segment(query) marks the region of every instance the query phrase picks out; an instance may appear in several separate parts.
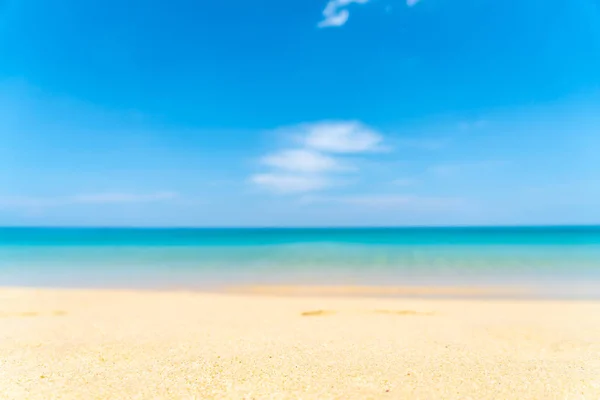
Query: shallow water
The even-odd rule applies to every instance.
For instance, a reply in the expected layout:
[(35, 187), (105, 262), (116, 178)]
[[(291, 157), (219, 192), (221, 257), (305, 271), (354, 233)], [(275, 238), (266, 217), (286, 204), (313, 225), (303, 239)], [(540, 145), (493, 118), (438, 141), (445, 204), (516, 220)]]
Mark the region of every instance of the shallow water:
[(536, 228), (407, 228), (335, 229), (88, 229), (0, 228), (0, 286), (110, 287), (149, 288), (175, 287), (184, 288), (212, 288), (224, 286), (266, 284), (401, 285), (516, 285), (534, 288), (538, 295), (554, 297), (600, 297), (600, 227), (542, 227)]

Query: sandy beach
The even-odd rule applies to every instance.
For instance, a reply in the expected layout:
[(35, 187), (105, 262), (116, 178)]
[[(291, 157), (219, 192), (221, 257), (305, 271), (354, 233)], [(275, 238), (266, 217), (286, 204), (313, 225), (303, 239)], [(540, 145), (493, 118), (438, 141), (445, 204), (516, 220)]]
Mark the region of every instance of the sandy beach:
[(227, 294), (148, 291), (0, 289), (0, 399), (285, 399), (289, 398), (316, 399), (600, 399), (600, 302), (569, 301), (447, 300), (325, 296), (288, 296), (260, 294)]

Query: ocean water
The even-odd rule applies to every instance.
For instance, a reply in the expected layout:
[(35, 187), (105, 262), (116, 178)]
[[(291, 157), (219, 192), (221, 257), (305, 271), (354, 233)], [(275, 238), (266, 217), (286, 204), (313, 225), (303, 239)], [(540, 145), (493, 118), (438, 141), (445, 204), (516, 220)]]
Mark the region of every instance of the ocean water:
[(207, 289), (228, 286), (265, 284), (340, 285), (429, 285), (452, 286), (511, 285), (533, 287), (540, 293), (554, 297), (600, 297), (600, 227), (520, 227), (516, 228), (374, 228), (352, 229), (144, 229), (0, 228), (0, 286), (102, 287)]

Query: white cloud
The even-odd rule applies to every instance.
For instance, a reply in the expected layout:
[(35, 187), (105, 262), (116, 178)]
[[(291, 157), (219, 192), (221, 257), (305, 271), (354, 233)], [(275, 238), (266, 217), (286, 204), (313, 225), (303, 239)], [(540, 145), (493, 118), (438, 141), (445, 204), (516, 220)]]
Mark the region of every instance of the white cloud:
[(324, 189), (339, 183), (340, 173), (358, 171), (347, 156), (353, 154), (370, 152), (382, 150), (383, 136), (372, 129), (356, 121), (340, 121), (336, 122), (323, 122), (299, 125), (287, 128), (279, 129), (278, 133), (289, 137), (299, 145), (297, 148), (285, 149), (265, 156), (259, 161), (271, 170), (264, 173), (258, 173), (250, 178), (251, 182), (264, 188), (283, 193), (291, 193), (310, 192)]
[(383, 136), (377, 132), (357, 121), (342, 121), (340, 122), (325, 122), (307, 125), (303, 126), (304, 133), (303, 141), (306, 146), (320, 151), (334, 153), (356, 153), (377, 151), (382, 149), (381, 144), (383, 140)]
[(294, 149), (292, 150), (284, 150), (274, 154), (266, 156), (262, 159), (262, 163), (268, 166), (289, 171), (304, 172), (321, 172), (333, 170), (338, 170), (342, 168), (339, 162), (334, 158), (315, 151), (304, 149)]
[[(348, 21), (350, 13), (347, 8), (351, 3), (366, 4), (371, 0), (330, 0), (323, 11), (323, 20), (319, 22), (318, 27), (322, 28), (331, 27), (339, 27), (344, 25)], [(406, 4), (409, 8), (415, 6), (421, 0), (406, 0)], [(388, 4), (386, 8), (386, 12), (390, 12), (391, 8)]]
[(347, 21), (349, 17), (349, 12), (346, 8), (349, 4), (353, 3), (364, 4), (370, 0), (330, 0), (327, 4), (323, 12), (324, 19), (320, 22), (319, 22), (318, 26), (322, 28), (327, 27), (338, 27), (344, 25)]
[(324, 177), (317, 175), (300, 175), (280, 173), (255, 174), (251, 179), (253, 183), (279, 193), (297, 193), (314, 191), (322, 189), (328, 186), (329, 182)]

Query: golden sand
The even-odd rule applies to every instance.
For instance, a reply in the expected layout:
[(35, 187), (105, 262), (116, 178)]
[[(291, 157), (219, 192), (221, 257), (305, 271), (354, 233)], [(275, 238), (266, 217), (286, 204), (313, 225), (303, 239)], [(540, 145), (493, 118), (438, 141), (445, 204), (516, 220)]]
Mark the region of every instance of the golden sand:
[(600, 399), (600, 303), (592, 302), (386, 299), (376, 298), (300, 297), (172, 292), (1, 289), (0, 294), (0, 399), (269, 399)]

